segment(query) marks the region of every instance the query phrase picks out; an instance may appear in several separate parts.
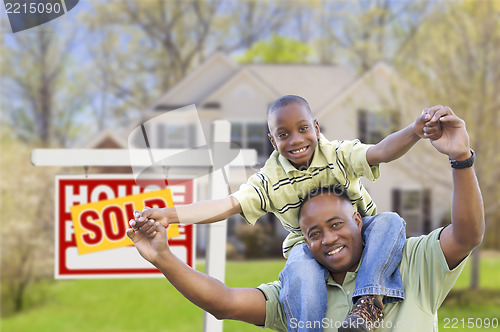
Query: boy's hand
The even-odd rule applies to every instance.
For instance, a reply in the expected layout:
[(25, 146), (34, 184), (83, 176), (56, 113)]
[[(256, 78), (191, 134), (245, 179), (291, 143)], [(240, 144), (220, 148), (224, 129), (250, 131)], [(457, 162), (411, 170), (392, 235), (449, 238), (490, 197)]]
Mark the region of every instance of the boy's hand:
[(157, 208), (150, 208), (146, 206), (143, 210), (143, 212), (137, 211), (134, 212), (135, 219), (129, 221), (130, 226), (136, 231), (151, 219), (160, 223), (162, 226), (167, 227), (169, 224), (168, 215), (169, 209), (174, 209), (170, 207), (161, 209)]
[(424, 109), (419, 117), (415, 121), (412, 126), (414, 133), (420, 137), (425, 139), (427, 138), (433, 140), (439, 139), (442, 134), (442, 126), (439, 120), (439, 118), (435, 118), (433, 115), (444, 107), (440, 105), (436, 105), (436, 106), (429, 108)]

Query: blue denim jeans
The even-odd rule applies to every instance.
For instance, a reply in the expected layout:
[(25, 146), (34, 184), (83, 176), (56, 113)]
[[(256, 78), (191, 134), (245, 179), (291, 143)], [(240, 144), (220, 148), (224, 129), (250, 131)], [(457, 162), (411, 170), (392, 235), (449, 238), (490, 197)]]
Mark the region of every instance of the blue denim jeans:
[[(356, 286), (353, 296), (353, 302), (358, 297), (364, 295), (384, 295), (384, 304), (404, 300), (404, 290), (398, 266), (402, 258), (402, 249), (404, 245), (406, 236), (405, 229), (405, 221), (395, 213), (384, 213), (363, 218), (362, 237), (364, 243), (363, 258), (356, 279)], [(328, 304), (325, 279), (329, 272), (313, 258), (306, 244), (301, 244), (295, 246), (290, 252), (285, 267), (279, 276), (281, 284), (280, 300), (284, 307), (287, 318), (288, 331), (323, 331), (321, 323), (326, 314)], [(300, 328), (300, 326), (306, 326), (305, 322), (310, 322), (308, 326), (317, 326), (317, 328)]]

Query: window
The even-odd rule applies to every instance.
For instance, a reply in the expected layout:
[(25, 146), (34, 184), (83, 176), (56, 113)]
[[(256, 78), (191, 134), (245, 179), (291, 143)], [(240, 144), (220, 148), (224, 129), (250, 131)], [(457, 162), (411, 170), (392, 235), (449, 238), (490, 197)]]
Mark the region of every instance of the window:
[(358, 110), (358, 136), (361, 142), (368, 144), (375, 144), (379, 142), (389, 134), (396, 131), (399, 127), (399, 113), (387, 111), (373, 112), (364, 109)]
[(268, 137), (268, 129), (266, 123), (231, 123), (231, 142), (236, 144), (244, 149), (253, 149), (257, 150), (258, 158), (258, 162), (261, 163), (265, 162), (273, 150), (273, 148)]
[(431, 222), (431, 193), (429, 189), (417, 190), (409, 190), (393, 189), (393, 196), (392, 200), (393, 206), (393, 211), (397, 212), (406, 222), (406, 228), (407, 236), (412, 236), (430, 233), (432, 227)]
[(208, 109), (220, 109), (221, 107), (220, 103), (216, 102), (209, 102), (205, 103), (202, 107)]
[(236, 144), (242, 148), (243, 148), (243, 125), (240, 123), (232, 123), (231, 126), (231, 142)]
[(158, 132), (157, 139), (158, 148), (180, 149), (185, 148), (193, 148), (194, 146), (196, 135), (194, 128), (195, 127), (190, 125), (174, 124), (158, 124), (157, 128)]

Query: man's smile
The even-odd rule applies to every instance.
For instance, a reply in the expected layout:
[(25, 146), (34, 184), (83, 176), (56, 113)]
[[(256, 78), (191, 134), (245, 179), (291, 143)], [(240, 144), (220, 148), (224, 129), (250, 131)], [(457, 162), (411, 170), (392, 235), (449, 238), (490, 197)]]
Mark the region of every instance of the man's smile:
[(332, 256), (338, 254), (345, 246), (341, 245), (343, 246), (340, 246), (333, 250), (328, 250), (330, 251), (326, 252), (326, 256)]

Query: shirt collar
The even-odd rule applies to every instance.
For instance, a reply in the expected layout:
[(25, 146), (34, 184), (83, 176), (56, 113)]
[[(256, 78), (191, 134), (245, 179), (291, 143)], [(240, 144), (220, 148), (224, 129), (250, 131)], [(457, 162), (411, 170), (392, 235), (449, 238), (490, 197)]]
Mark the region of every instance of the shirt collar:
[[(344, 280), (344, 284), (348, 283), (355, 280), (361, 264), (362, 259), (361, 259), (355, 271), (353, 272), (346, 272), (346, 274)], [(342, 287), (342, 285), (338, 284), (333, 278), (329, 272), (327, 271), (325, 278), (327, 285), (333, 286), (337, 286)]]
[[(315, 169), (316, 168), (324, 167), (329, 164), (326, 158), (320, 149), (320, 145), (323, 144), (326, 139), (321, 133), (320, 138), (316, 147), (311, 164), (307, 170)], [(289, 160), (284, 157), (279, 153), (278, 159), (281, 165), (287, 174), (293, 171), (298, 171), (290, 162)]]

